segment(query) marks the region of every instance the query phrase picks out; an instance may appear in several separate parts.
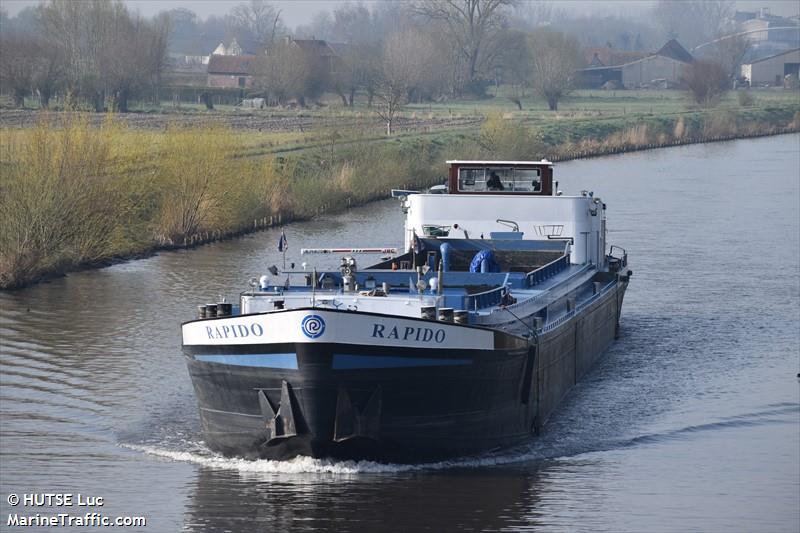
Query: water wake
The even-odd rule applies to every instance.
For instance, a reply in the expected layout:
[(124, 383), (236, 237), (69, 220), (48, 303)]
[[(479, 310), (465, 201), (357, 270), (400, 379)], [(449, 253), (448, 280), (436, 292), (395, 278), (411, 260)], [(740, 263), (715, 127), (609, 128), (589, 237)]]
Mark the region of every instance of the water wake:
[(171, 438), (164, 442), (136, 444), (130, 443), (121, 445), (126, 448), (164, 459), (192, 463), (209, 468), (259, 474), (321, 474), (346, 475), (420, 472), (491, 467), (548, 460), (562, 460), (586, 454), (660, 443), (673, 440), (690, 438), (700, 432), (787, 422), (780, 415), (796, 414), (799, 406), (792, 404), (774, 404), (761, 411), (729, 417), (725, 419), (653, 433), (636, 435), (630, 438), (580, 444), (559, 441), (557, 432), (542, 435), (527, 445), (492, 454), (428, 463), (408, 464), (326, 459), (318, 459), (302, 456), (289, 460), (255, 460), (225, 457), (210, 450), (202, 443), (185, 438)]
[(477, 457), (471, 457), (428, 463), (408, 464), (326, 459), (318, 459), (302, 456), (289, 460), (280, 461), (272, 460), (254, 460), (224, 457), (211, 451), (197, 442), (197, 447), (190, 451), (171, 450), (152, 445), (124, 444), (123, 447), (150, 455), (176, 461), (188, 462), (215, 469), (234, 470), (244, 473), (283, 474), (299, 474), (304, 473), (346, 475), (381, 473), (399, 473), (499, 466), (530, 461), (544, 458), (530, 447), (511, 449), (502, 454), (489, 454)]

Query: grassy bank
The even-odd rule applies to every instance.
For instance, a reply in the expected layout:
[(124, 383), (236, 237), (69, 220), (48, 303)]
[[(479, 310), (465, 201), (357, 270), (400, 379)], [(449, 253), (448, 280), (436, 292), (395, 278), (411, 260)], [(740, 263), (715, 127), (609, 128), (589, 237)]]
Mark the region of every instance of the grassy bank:
[(254, 134), (215, 124), (173, 125), (158, 131), (133, 129), (112, 118), (94, 126), (89, 115), (42, 116), (35, 127), (2, 130), (0, 165), (0, 289), (18, 287), (74, 269), (147, 254), (159, 249), (192, 245), (383, 198), (391, 187), (423, 187), (443, 180), (445, 158), (542, 158), (562, 159), (712, 139), (771, 134), (800, 129), (800, 104), (783, 102), (779, 105), (744, 108), (726, 107), (712, 111), (663, 110), (659, 113), (565, 114), (538, 121), (527, 115), (492, 111), (479, 127), (403, 135), (389, 140), (355, 129), (325, 127), (304, 133)]

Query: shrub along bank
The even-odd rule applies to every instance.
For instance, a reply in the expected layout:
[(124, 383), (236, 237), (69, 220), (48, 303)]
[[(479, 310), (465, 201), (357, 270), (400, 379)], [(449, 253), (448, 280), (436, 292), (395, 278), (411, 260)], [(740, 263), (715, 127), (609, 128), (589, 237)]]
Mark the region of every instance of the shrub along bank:
[(782, 107), (705, 111), (654, 116), (546, 122), (537, 125), (490, 115), (478, 132), (448, 132), (376, 141), (340, 139), (338, 146), (320, 146), (275, 157), (243, 157), (241, 147), (247, 135), (220, 126), (170, 127), (162, 132), (132, 132), (112, 119), (95, 128), (84, 114), (42, 119), (35, 128), (3, 131), (0, 152), (0, 289), (16, 288), (76, 269), (144, 255), (159, 249), (190, 246), (385, 198), (392, 187), (421, 188), (443, 181), (446, 158), (535, 159), (546, 157), (556, 160), (726, 138), (774, 134), (800, 130), (800, 105)]

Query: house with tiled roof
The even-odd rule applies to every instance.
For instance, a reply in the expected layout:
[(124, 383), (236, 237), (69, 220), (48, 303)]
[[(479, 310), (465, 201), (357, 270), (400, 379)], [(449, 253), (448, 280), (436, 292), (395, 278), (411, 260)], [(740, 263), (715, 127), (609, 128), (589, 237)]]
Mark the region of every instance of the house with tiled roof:
[(212, 55), (209, 60), (207, 71), (208, 79), (207, 85), (210, 87), (233, 88), (247, 88), (252, 87), (253, 83), (254, 65), (257, 56), (251, 55)]
[(335, 53), (326, 41), (314, 39), (294, 39), (288, 38), (290, 43), (299, 48), (305, 52), (317, 57), (328, 57), (335, 56)]

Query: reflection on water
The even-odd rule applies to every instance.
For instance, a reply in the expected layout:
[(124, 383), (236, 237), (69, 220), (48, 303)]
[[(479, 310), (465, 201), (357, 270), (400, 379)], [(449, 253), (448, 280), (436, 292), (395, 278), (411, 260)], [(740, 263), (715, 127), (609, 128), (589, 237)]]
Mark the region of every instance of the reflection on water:
[[(491, 471), (458, 470), (428, 473), (424, 475), (398, 474), (361, 474), (357, 475), (307, 474), (287, 482), (286, 476), (281, 476), (202, 469), (199, 474), (197, 488), (187, 508), (186, 529), (194, 531), (246, 530), (269, 531), (300, 529), (309, 530), (334, 527), (337, 531), (420, 530), (440, 531), (461, 530), (499, 530), (507, 524), (507, 510), (521, 500), (535, 506), (536, 472), (523, 474), (500, 468)], [(219, 491), (224, 491), (231, 498), (219, 499)], [(232, 500), (242, 504), (231, 506)]]
[[(189, 379), (179, 352), (179, 322), (191, 318), (196, 304), (244, 291), (246, 280), (283, 260), (276, 249), (278, 229), (190, 251), (173, 252), (96, 271), (78, 273), (21, 291), (0, 294), (0, 518), (9, 514), (5, 494), (44, 491), (104, 495), (104, 514), (147, 514), (150, 531), (401, 530), (567, 530), (628, 531), (723, 530), (797, 531), (800, 526), (800, 414), (797, 379), (800, 314), (800, 136), (793, 135), (633, 154), (561, 164), (556, 170), (565, 191), (595, 190), (609, 206), (610, 242), (627, 247), (635, 271), (623, 312), (622, 337), (569, 396), (542, 434), (527, 446), (494, 455), (430, 465), (389, 465), (297, 459), (287, 463), (222, 459), (204, 447)], [(400, 245), (403, 214), (392, 200), (339, 215), (287, 227), (290, 261), (301, 262), (300, 247)], [(324, 256), (317, 266), (334, 266), (338, 258)], [(743, 187), (741, 176), (755, 176)]]

